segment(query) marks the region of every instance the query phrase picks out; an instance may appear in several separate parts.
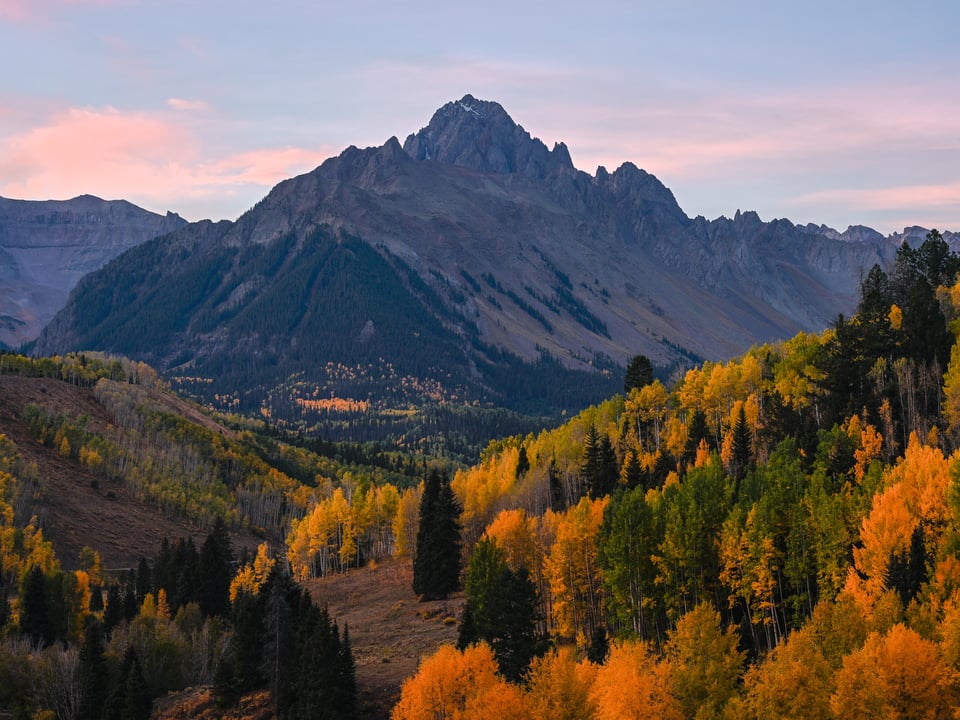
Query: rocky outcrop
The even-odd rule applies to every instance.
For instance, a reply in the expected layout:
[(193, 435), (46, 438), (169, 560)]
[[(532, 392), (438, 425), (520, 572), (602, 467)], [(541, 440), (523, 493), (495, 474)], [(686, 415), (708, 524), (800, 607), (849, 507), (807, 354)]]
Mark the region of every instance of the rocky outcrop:
[(125, 201), (104, 201), (89, 194), (65, 201), (29, 201), (0, 198), (0, 346), (15, 347), (34, 339), (43, 327), (66, 303), (69, 293), (83, 276), (97, 269), (126, 250), (154, 237), (182, 227), (187, 222), (172, 212), (164, 216), (149, 212)]

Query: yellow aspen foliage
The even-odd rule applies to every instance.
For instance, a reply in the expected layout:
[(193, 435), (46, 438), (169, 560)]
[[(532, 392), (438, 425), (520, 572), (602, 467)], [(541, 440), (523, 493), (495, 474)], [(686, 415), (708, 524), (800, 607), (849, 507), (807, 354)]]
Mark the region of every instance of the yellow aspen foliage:
[(422, 492), (422, 483), (416, 488), (408, 488), (404, 490), (399, 499), (392, 526), (395, 543), (395, 556), (400, 557), (411, 557), (415, 549), (419, 520), (419, 509)]
[(745, 703), (749, 717), (758, 720), (819, 720), (830, 716), (830, 700), (834, 690), (833, 680), (834, 670), (821, 651), (811, 631), (804, 629), (792, 633), (784, 643), (774, 649), (764, 661), (752, 667), (744, 677)]
[(949, 669), (954, 679), (955, 685), (960, 679), (960, 592), (956, 592), (944, 605), (943, 615), (938, 628), (940, 656)]
[(91, 595), (91, 581), (90, 576), (85, 570), (78, 570), (74, 572), (75, 583), (74, 591), (76, 614), (71, 623), (72, 627), (83, 628), (85, 618), (89, 615), (89, 611)]
[(875, 496), (871, 512), (862, 522), (860, 533), (861, 546), (853, 548), (854, 567), (849, 569), (846, 589), (856, 598), (864, 611), (869, 615), (873, 605), (885, 588), (890, 559), (893, 554), (902, 554), (908, 551), (913, 533), (917, 525), (917, 520), (911, 512), (904, 497), (904, 486), (900, 482)]
[(423, 660), (416, 674), (402, 683), (400, 699), (391, 712), (391, 720), (467, 720), (469, 716), (465, 712), (471, 700), (486, 696), (492, 688), (501, 688), (503, 681), (497, 674), (498, 667), (492, 650), (484, 642), (467, 648), (462, 652), (450, 645), (441, 646), (435, 654)]
[(242, 591), (253, 595), (257, 595), (269, 576), (275, 564), (276, 560), (270, 556), (268, 543), (261, 543), (253, 562), (240, 568), (231, 583), (229, 591), (231, 602), (235, 601), (238, 594)]
[(951, 476), (950, 463), (939, 448), (927, 446), (920, 442), (915, 433), (911, 433), (907, 447), (902, 458), (894, 467), (885, 474), (885, 483), (888, 487), (896, 483), (902, 483), (904, 487), (904, 498), (910, 510), (917, 518), (925, 521), (932, 529), (944, 522), (948, 518), (947, 491), (951, 484)]
[(666, 647), (666, 654), (670, 664), (672, 681), (671, 688), (686, 717), (697, 717), (703, 719), (720, 716), (728, 702), (734, 697), (743, 668), (744, 654), (738, 650), (738, 636), (734, 630), (723, 632), (720, 627), (720, 615), (710, 605), (700, 604), (680, 618), (675, 628), (669, 635)]
[(497, 683), (467, 698), (462, 712), (455, 715), (460, 720), (534, 720), (526, 695), (518, 686), (499, 678)]
[(883, 438), (873, 425), (868, 425), (857, 433), (858, 446), (854, 453), (855, 464), (854, 469), (854, 476), (858, 484), (862, 481), (870, 464), (881, 457), (883, 446)]
[(105, 572), (102, 560), (98, 552), (86, 545), (80, 552), (79, 556), (80, 568), (86, 571), (89, 577), (91, 585), (103, 585), (105, 581)]
[(81, 463), (92, 470), (97, 471), (102, 468), (103, 462), (101, 455), (96, 450), (85, 447), (81, 447), (78, 456)]
[(909, 552), (914, 531), (919, 527), (925, 528), (925, 540), (931, 550), (937, 547), (943, 526), (950, 516), (947, 495), (951, 482), (950, 463), (938, 448), (921, 445), (915, 434), (911, 434), (910, 441), (902, 459), (892, 468), (885, 471), (883, 481), (886, 488), (874, 496), (871, 510), (862, 522), (860, 533), (861, 546), (853, 548), (854, 566), (849, 573), (846, 587), (868, 608), (877, 600), (885, 587), (891, 557)]
[(702, 410), (709, 415), (708, 409), (704, 403), (704, 393), (708, 377), (709, 370), (716, 363), (706, 362), (702, 366), (689, 369), (685, 374), (683, 381), (678, 388), (677, 395), (681, 409), (689, 415), (696, 410)]
[(588, 661), (577, 662), (572, 646), (563, 646), (534, 660), (529, 671), (527, 696), (533, 717), (537, 720), (580, 720), (594, 717), (595, 707), (591, 694), (598, 667)]
[(896, 304), (892, 304), (888, 316), (891, 329), (898, 331), (902, 329), (903, 321), (903, 313), (900, 307)]
[(172, 618), (166, 591), (164, 588), (160, 588), (157, 593), (156, 612), (156, 618), (161, 621), (167, 622)]
[(698, 445), (695, 458), (694, 465), (695, 468), (700, 468), (709, 465), (712, 460), (712, 454), (708, 445), (705, 439), (701, 439)]
[(734, 432), (727, 432), (723, 438), (720, 450), (720, 458), (724, 468), (730, 468), (733, 458)]
[[(625, 404), (625, 412), (635, 417), (638, 431), (637, 441), (659, 450), (661, 442), (662, 426), (666, 415), (669, 393), (659, 380), (654, 380), (654, 382), (641, 388), (633, 388)], [(650, 436), (646, 441), (639, 436), (641, 427), (649, 427)]]
[(862, 648), (847, 656), (835, 677), (836, 690), (831, 699), (831, 707), (837, 720), (859, 720), (863, 718), (882, 718), (890, 720), (951, 717), (956, 697), (948, 685), (948, 674), (938, 655), (936, 644), (923, 638), (913, 630), (898, 623), (885, 634), (871, 633)]
[(955, 343), (952, 348), (948, 365), (943, 380), (943, 413), (947, 423), (947, 434), (956, 442), (960, 437), (960, 344)]
[(138, 613), (138, 617), (148, 620), (155, 620), (157, 616), (157, 609), (155, 597), (152, 593), (147, 593), (143, 599)]
[(484, 536), (493, 540), (504, 554), (504, 558), (510, 568), (515, 571), (522, 567), (526, 567), (532, 576), (536, 576), (542, 567), (543, 559), (543, 549), (539, 542), (536, 529), (537, 519), (529, 517), (523, 508), (510, 510), (504, 510), (499, 513), (486, 529)]
[(519, 451), (517, 447), (508, 447), (500, 453), (486, 458), (480, 465), (467, 470), (459, 470), (451, 482), (451, 486), (461, 504), (463, 511), (461, 516), (464, 544), (470, 548), (480, 537), (497, 512), (505, 506), (507, 500), (514, 491), (516, 483), (516, 473)]
[(835, 671), (841, 666), (843, 658), (862, 646), (869, 632), (868, 622), (854, 598), (848, 593), (841, 593), (835, 601), (821, 600), (815, 607), (812, 615), (804, 627), (817, 642), (822, 653)]
[(545, 568), (553, 599), (552, 610), (555, 631), (563, 638), (572, 638), (580, 634), (588, 637), (596, 625), (603, 617), (602, 596), (602, 574), (597, 555), (596, 538), (602, 525), (604, 510), (609, 501), (608, 496), (601, 499), (582, 498), (578, 504), (557, 517), (556, 538), (550, 549)]
[(627, 641), (613, 646), (606, 661), (597, 671), (590, 697), (596, 708), (593, 717), (597, 720), (681, 720), (684, 716), (681, 706), (671, 691), (672, 681), (669, 662), (658, 662), (646, 643), (639, 641)]
[(65, 434), (61, 439), (58, 446), (58, 451), (61, 457), (70, 458), (72, 450), (68, 439)]
[(817, 384), (825, 378), (825, 373), (817, 367), (816, 359), (822, 346), (826, 342), (831, 330), (822, 336), (801, 333), (779, 345), (780, 357), (774, 364), (772, 370), (774, 388), (786, 404), (796, 411), (802, 411), (815, 406), (818, 398), (824, 392)]
[(14, 527), (4, 528), (0, 537), (0, 547), (5, 572), (16, 572), (20, 584), (34, 565), (38, 566), (47, 577), (55, 575), (61, 569), (51, 542), (45, 539), (37, 517), (33, 516), (25, 528), (19, 531)]
[(675, 457), (681, 457), (684, 453), (688, 439), (688, 428), (677, 413), (668, 416), (664, 424), (663, 435), (663, 442), (666, 449), (669, 453)]

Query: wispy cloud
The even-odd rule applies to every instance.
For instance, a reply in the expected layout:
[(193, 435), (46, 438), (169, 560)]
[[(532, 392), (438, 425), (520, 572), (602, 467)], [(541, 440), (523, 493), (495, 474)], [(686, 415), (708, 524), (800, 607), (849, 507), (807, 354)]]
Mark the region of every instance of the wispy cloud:
[(168, 98), (167, 105), (174, 110), (196, 112), (204, 112), (212, 109), (208, 102), (200, 100), (191, 100), (179, 98)]
[(127, 4), (126, 0), (0, 0), (0, 18), (15, 22), (35, 22), (47, 19), (63, 8), (82, 6), (90, 6), (107, 7)]

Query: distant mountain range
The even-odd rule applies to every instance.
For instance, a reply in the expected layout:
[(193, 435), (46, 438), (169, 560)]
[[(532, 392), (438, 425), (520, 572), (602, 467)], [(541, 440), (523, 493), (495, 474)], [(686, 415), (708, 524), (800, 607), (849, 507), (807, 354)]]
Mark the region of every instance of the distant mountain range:
[(620, 388), (621, 369), (632, 354), (643, 353), (662, 369), (729, 357), (755, 343), (820, 330), (855, 307), (860, 279), (876, 263), (887, 267), (904, 237), (920, 242), (926, 232), (918, 228), (891, 238), (858, 226), (841, 233), (823, 226), (797, 226), (784, 219), (763, 223), (753, 211), (714, 220), (688, 217), (659, 179), (629, 163), (591, 175), (576, 169), (564, 144), (549, 149), (514, 122), (499, 104), (466, 97), (440, 107), (427, 126), (401, 143), (394, 137), (378, 148), (349, 148), (311, 172), (282, 182), (236, 222), (196, 222), (137, 246), (81, 280), (68, 303), (36, 341), (38, 354), (97, 348), (145, 360), (220, 405), (300, 418), (334, 407), (334, 398), (359, 403), (430, 398), (482, 403), (550, 414), (598, 399)]
[(65, 201), (31, 201), (0, 198), (0, 347), (16, 347), (37, 337), (43, 327), (66, 303), (69, 293), (83, 275), (99, 268), (124, 251), (158, 235), (170, 232), (186, 225), (186, 221), (172, 213), (162, 216), (142, 209), (125, 201), (104, 201), (89, 194)]

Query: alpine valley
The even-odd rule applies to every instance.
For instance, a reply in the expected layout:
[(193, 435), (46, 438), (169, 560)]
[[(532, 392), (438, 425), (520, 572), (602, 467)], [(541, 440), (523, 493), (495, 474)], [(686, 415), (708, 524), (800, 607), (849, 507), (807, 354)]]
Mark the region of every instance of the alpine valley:
[[(222, 410), (260, 413), (279, 422), (322, 431), (331, 439), (411, 441), (432, 435), (431, 422), (445, 427), (446, 443), (456, 443), (458, 417), (487, 415), (478, 428), (463, 419), (463, 442), (531, 428), (519, 415), (552, 418), (598, 401), (622, 388), (622, 369), (636, 353), (648, 356), (662, 377), (702, 359), (727, 358), (757, 343), (822, 329), (855, 306), (861, 279), (874, 264), (888, 267), (903, 236), (886, 237), (860, 226), (841, 234), (822, 226), (797, 226), (784, 219), (765, 223), (752, 211), (712, 220), (688, 217), (658, 178), (626, 162), (612, 173), (601, 167), (592, 176), (575, 168), (563, 143), (550, 150), (511, 119), (500, 105), (466, 96), (439, 109), (426, 127), (405, 139), (366, 149), (349, 148), (311, 172), (285, 181), (235, 222), (196, 222), (141, 244), (81, 280), (66, 306), (44, 330), (33, 348), (40, 355), (94, 349), (148, 362), (183, 390)], [(443, 408), (444, 418), (408, 414), (411, 406)], [(925, 229), (909, 229), (922, 241)]]

